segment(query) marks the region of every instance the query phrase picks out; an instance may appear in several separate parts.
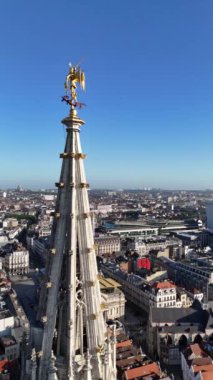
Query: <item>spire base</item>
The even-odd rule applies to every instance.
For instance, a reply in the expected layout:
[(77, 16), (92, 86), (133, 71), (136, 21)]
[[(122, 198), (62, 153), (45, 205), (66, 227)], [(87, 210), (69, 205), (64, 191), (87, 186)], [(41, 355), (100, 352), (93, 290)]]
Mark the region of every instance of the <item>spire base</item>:
[(67, 126), (68, 128), (68, 129), (76, 126), (80, 126), (85, 124), (85, 122), (81, 119), (78, 117), (77, 112), (77, 111), (72, 109), (69, 116), (68, 116), (61, 121), (62, 123), (63, 124)]

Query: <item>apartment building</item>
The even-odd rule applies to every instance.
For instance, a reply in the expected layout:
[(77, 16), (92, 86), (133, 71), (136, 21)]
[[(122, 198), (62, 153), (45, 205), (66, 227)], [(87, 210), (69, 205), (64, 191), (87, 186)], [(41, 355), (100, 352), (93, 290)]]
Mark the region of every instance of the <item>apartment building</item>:
[(10, 275), (23, 274), (27, 274), (29, 270), (29, 253), (27, 250), (23, 249), (18, 250), (8, 253), (5, 256), (4, 265), (5, 269)]
[(172, 282), (168, 281), (154, 282), (150, 285), (147, 281), (138, 275), (125, 273), (118, 269), (116, 265), (110, 264), (103, 264), (101, 268), (102, 272), (106, 275), (112, 278), (118, 282), (122, 285), (122, 289), (127, 299), (133, 303), (138, 307), (148, 312), (150, 307), (165, 308), (171, 308), (182, 307), (182, 303), (180, 299), (177, 295), (176, 286)]
[(95, 237), (94, 241), (95, 245), (95, 251), (97, 256), (103, 256), (107, 254), (110, 254), (115, 253), (120, 251), (120, 237), (112, 236), (101, 236), (99, 237)]
[(175, 262), (171, 260), (166, 262), (166, 265), (168, 272), (169, 277), (174, 281), (188, 289), (193, 289), (195, 288), (201, 291), (206, 290), (208, 285), (213, 284), (213, 268), (206, 266), (200, 266), (199, 267), (197, 263), (193, 263), (188, 261)]

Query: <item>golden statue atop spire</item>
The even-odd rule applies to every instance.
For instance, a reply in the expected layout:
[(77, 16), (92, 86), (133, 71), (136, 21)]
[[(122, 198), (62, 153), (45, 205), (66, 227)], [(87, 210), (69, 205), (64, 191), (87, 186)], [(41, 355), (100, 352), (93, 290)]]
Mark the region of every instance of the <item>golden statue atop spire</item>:
[(69, 72), (66, 77), (66, 80), (64, 85), (66, 92), (67, 96), (68, 95), (68, 91), (70, 91), (70, 102), (71, 102), (73, 106), (78, 105), (77, 98), (76, 90), (77, 86), (77, 83), (79, 83), (81, 88), (84, 90), (85, 90), (85, 75), (84, 73), (78, 65), (73, 65), (73, 67), (70, 63), (70, 67)]
[(85, 89), (85, 75), (83, 69), (82, 71), (79, 65), (75, 65), (69, 64), (69, 71), (67, 75), (66, 76), (66, 80), (64, 84), (65, 89), (66, 93), (62, 98), (62, 102), (66, 102), (66, 104), (70, 105), (70, 115), (69, 117), (75, 118), (75, 120), (79, 119), (77, 120), (82, 124), (84, 124), (83, 120), (82, 120), (77, 117), (77, 112), (76, 108), (81, 108), (85, 106), (85, 104), (78, 101), (77, 96), (77, 82), (84, 91)]

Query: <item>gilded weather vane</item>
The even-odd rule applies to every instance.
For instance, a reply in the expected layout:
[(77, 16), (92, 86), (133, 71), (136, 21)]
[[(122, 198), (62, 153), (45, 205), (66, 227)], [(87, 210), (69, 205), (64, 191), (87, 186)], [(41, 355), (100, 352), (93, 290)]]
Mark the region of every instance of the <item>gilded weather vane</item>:
[(82, 108), (86, 104), (78, 102), (77, 97), (76, 88), (77, 90), (77, 82), (84, 91), (85, 89), (85, 74), (78, 65), (73, 65), (69, 64), (70, 68), (69, 67), (69, 72), (66, 77), (66, 80), (64, 85), (66, 93), (66, 95), (62, 97), (62, 101), (64, 101), (71, 106), (72, 109), (76, 107)]

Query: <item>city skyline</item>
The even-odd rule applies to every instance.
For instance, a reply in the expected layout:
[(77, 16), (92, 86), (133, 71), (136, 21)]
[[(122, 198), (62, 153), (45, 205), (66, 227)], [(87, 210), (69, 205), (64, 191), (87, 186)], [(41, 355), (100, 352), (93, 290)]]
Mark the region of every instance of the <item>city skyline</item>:
[(4, 16), (0, 27), (3, 36), (0, 78), (2, 90), (0, 94), (1, 106), (0, 119), (2, 130), (0, 156), (2, 167), (0, 179), (0, 188), (15, 187), (19, 185), (29, 188), (52, 188), (59, 177), (60, 160), (54, 152), (60, 153), (64, 140), (64, 131), (60, 121), (69, 111), (59, 100), (64, 91), (62, 85), (68, 62), (84, 61), (80, 64), (86, 71), (86, 94), (81, 93), (79, 99), (88, 105), (78, 113), (86, 122), (81, 138), (89, 159), (85, 163), (91, 188), (142, 188), (146, 187), (172, 189), (203, 189), (213, 188), (213, 179), (211, 173), (212, 152), (211, 143), (213, 135), (212, 91), (213, 85), (212, 67), (213, 55), (211, 47), (213, 39), (212, 17), (213, 3), (207, 0), (204, 5), (199, 1), (173, 1), (165, 0), (160, 2), (136, 1), (131, 9), (128, 3), (108, 1), (101, 4), (97, 1), (88, 4), (83, 1), (71, 3), (66, 0), (56, 4), (39, 0), (34, 5), (22, 0), (18, 4), (11, 1), (0, 5)]

